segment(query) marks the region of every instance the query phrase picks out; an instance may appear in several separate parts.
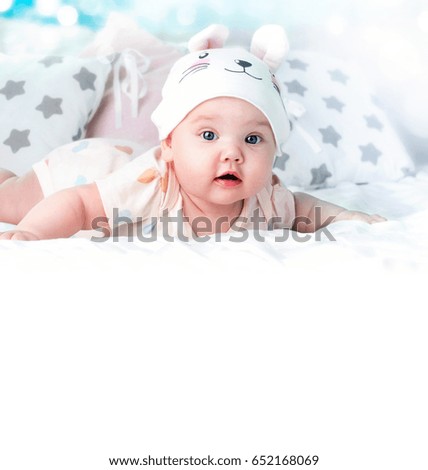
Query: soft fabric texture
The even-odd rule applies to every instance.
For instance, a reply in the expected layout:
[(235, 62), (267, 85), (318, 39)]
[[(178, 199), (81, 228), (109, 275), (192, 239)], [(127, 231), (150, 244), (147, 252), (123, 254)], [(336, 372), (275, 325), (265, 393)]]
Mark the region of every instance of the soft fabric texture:
[(44, 197), (47, 197), (60, 190), (93, 182), (97, 178), (103, 177), (117, 170), (129, 162), (135, 157), (143, 152), (142, 146), (136, 142), (120, 139), (92, 138), (94, 139), (85, 139), (58, 147), (49, 153), (32, 167), (38, 178)]
[(290, 130), (288, 117), (275, 78), (265, 63), (252, 54), (241, 48), (221, 48), (193, 52), (180, 59), (173, 67), (162, 90), (162, 101), (151, 116), (159, 131), (159, 139), (164, 140), (186, 116), (193, 109), (203, 102), (216, 97), (232, 97), (244, 100), (255, 106), (265, 115), (271, 126), (276, 141), (277, 155), (281, 155), (281, 146), (286, 140)]
[(87, 137), (98, 137), (130, 139), (142, 145), (148, 150), (159, 143), (158, 132), (150, 117), (161, 98), (161, 90), (169, 71), (177, 59), (184, 55), (184, 49), (165, 43), (139, 27), (133, 19), (128, 16), (117, 14), (111, 14), (105, 27), (97, 35), (95, 40), (81, 53), (81, 57), (90, 57), (117, 54), (108, 83), (108, 89), (103, 98), (100, 106), (90, 123), (87, 130)]
[(397, 180), (414, 170), (412, 161), (384, 112), (374, 104), (372, 95), (363, 73), (355, 65), (339, 59), (308, 51), (292, 51), (276, 75), (278, 80), (284, 85), (287, 108), (293, 116), (293, 129), (289, 140), (283, 148), (283, 155), (275, 162), (275, 171), (285, 184), (294, 184), (305, 187), (333, 186), (342, 181), (361, 183), (386, 180)]
[(104, 92), (106, 81), (111, 69), (110, 61), (101, 58), (84, 59), (67, 56), (14, 56), (0, 55), (0, 167), (6, 168), (18, 174), (22, 174), (29, 170), (33, 164), (53, 149), (64, 144), (84, 137), (87, 124), (99, 106)]

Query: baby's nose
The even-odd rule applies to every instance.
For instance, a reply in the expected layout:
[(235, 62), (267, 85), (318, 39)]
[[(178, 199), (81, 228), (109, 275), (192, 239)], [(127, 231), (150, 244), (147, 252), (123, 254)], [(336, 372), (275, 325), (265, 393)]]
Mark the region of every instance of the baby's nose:
[(243, 160), (243, 156), (241, 151), (239, 147), (234, 145), (232, 145), (226, 148), (222, 153), (222, 160), (225, 161), (230, 161), (238, 163), (241, 163)]
[(251, 67), (252, 65), (252, 64), (246, 61), (238, 59), (236, 59), (235, 62), (239, 65), (245, 68)]

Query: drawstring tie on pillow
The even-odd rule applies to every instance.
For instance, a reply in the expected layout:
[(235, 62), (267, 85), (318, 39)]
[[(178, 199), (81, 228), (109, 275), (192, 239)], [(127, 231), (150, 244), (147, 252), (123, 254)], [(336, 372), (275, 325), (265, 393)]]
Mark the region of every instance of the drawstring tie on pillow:
[[(122, 93), (129, 97), (131, 104), (132, 117), (137, 119), (138, 111), (139, 100), (147, 94), (148, 88), (146, 81), (144, 79), (144, 74), (148, 71), (150, 64), (150, 59), (134, 49), (124, 49), (117, 57), (113, 65), (113, 87), (115, 106), (115, 125), (117, 129), (122, 127)], [(122, 68), (125, 71), (122, 80), (120, 76)]]

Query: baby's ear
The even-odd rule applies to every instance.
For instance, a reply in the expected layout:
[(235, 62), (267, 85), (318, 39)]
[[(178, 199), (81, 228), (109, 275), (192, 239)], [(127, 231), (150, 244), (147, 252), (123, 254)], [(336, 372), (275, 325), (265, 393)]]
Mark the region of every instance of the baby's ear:
[(272, 24), (268, 25), (265, 25), (259, 28), (254, 34), (251, 42), (250, 51), (256, 56), (265, 62), (273, 73), (279, 68), (279, 67), (288, 53), (289, 47), (288, 39), (284, 29), (279, 25)]
[(165, 161), (170, 163), (173, 159), (173, 153), (171, 145), (171, 134), (162, 141), (161, 141), (160, 145), (161, 151), (161, 158)]
[(213, 24), (198, 33), (191, 38), (188, 43), (188, 48), (190, 52), (208, 49), (219, 48), (223, 47), (229, 34), (229, 30), (226, 26), (218, 24)]

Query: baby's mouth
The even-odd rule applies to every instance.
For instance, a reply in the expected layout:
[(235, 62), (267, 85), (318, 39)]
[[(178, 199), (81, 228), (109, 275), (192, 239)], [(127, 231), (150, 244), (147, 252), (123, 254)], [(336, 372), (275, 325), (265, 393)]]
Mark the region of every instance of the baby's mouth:
[(215, 181), (222, 185), (223, 186), (227, 187), (231, 187), (239, 185), (242, 181), (239, 177), (235, 172), (227, 172), (215, 178)]

